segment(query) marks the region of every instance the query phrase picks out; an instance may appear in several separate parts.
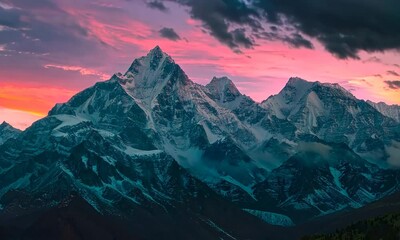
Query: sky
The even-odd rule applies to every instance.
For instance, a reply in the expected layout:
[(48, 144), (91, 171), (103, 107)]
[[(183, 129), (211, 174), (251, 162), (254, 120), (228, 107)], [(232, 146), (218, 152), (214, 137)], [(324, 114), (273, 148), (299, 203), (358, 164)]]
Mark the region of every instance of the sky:
[(56, 103), (65, 102), (72, 96), (97, 82), (106, 80), (116, 72), (125, 72), (134, 59), (144, 55), (157, 44), (176, 61), (193, 81), (205, 85), (215, 76), (229, 76), (240, 91), (257, 101), (261, 101), (280, 91), (290, 77), (299, 77), (312, 81), (338, 83), (350, 91), (358, 98), (391, 104), (400, 104), (400, 8), (400, 1), (395, 0), (251, 0), (51, 0), (0, 0), (0, 122), (5, 121), (20, 129), (25, 129), (35, 121), (45, 116)]

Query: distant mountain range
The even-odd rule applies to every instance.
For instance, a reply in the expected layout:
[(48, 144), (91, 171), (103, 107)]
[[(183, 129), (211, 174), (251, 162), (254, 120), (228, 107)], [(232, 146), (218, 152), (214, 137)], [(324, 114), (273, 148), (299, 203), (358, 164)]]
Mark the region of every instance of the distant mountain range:
[(375, 103), (371, 101), (368, 100), (367, 103), (368, 103), (384, 115), (393, 119), (397, 121), (398, 122), (400, 122), (400, 106), (398, 105), (389, 105), (383, 102)]
[(114, 74), (110, 80), (98, 83), (74, 96), (66, 103), (56, 105), (46, 116), (21, 133), (4, 122), (0, 127), (0, 226), (0, 232), (5, 238), (54, 239), (65, 237), (69, 239), (283, 239), (287, 228), (308, 223), (312, 219), (341, 211), (351, 211), (399, 191), (400, 169), (400, 134), (399, 107), (359, 100), (339, 85), (308, 81), (292, 77), (280, 92), (259, 104), (240, 92), (232, 81), (226, 77), (214, 78), (205, 86), (193, 82), (167, 53), (156, 47), (145, 56), (133, 61), (127, 72)]

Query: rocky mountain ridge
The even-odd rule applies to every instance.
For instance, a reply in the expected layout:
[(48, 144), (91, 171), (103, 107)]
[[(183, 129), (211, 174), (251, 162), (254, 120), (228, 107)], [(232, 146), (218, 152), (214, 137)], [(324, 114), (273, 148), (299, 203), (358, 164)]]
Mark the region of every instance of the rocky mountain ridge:
[(21, 130), (15, 128), (8, 123), (4, 121), (1, 125), (0, 123), (0, 145), (7, 141), (9, 139), (16, 138), (21, 132)]
[[(56, 105), (46, 117), (36, 122), (26, 130), (0, 144), (0, 201), (2, 213), (14, 212), (18, 215), (56, 205), (72, 194), (76, 194), (102, 214), (130, 217), (137, 211), (152, 212), (175, 211), (203, 222), (220, 234), (229, 235), (220, 225), (232, 231), (231, 226), (218, 217), (217, 208), (225, 204), (231, 206), (227, 211), (260, 224), (258, 217), (268, 224), (298, 224), (314, 217), (359, 207), (398, 191), (400, 172), (396, 168), (400, 137), (400, 125), (393, 119), (382, 114), (369, 104), (356, 98), (337, 84), (314, 83), (292, 77), (282, 91), (259, 104), (241, 93), (229, 78), (214, 78), (205, 86), (194, 83), (167, 53), (156, 47), (146, 56), (134, 60), (125, 74), (117, 73), (106, 82), (99, 82), (77, 94), (66, 103)], [(204, 213), (205, 203), (210, 210)], [(247, 234), (236, 232), (238, 237)]]

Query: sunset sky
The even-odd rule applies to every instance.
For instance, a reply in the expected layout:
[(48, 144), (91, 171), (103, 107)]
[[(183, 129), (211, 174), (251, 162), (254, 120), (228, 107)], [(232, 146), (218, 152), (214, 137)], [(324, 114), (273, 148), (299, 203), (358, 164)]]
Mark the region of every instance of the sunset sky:
[(6, 121), (18, 128), (25, 129), (34, 121), (46, 115), (55, 103), (67, 101), (71, 96), (99, 81), (107, 80), (113, 73), (126, 71), (131, 62), (158, 45), (176, 61), (193, 81), (206, 85), (214, 76), (229, 76), (242, 92), (259, 102), (278, 92), (286, 83), (289, 77), (296, 76), (312, 81), (339, 83), (359, 98), (400, 105), (400, 3), (396, 0), (381, 1), (371, 0), (302, 1), (276, 0), (230, 0), (170, 0), (160, 1), (148, 0), (0, 0), (0, 122)]

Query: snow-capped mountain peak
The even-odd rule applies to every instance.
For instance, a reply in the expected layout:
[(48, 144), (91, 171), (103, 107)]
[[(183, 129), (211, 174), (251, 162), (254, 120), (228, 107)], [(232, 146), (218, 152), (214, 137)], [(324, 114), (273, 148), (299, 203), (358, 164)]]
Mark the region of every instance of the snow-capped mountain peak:
[[(322, 99), (327, 98), (324, 100), (332, 100), (343, 101), (354, 101), (357, 99), (351, 93), (337, 83), (332, 84), (330, 83), (312, 82), (296, 77), (291, 77), (283, 89), (276, 95), (271, 96), (266, 100), (261, 103), (263, 107), (271, 110), (273, 114), (280, 118), (285, 118), (289, 117), (301, 109), (299, 108), (304, 105), (312, 106), (312, 109), (323, 109), (323, 103)], [(330, 98), (326, 97), (330, 96)]]
[(179, 84), (184, 85), (192, 83), (181, 68), (174, 61), (169, 55), (162, 51), (160, 47), (157, 46), (145, 56), (134, 60), (127, 72), (124, 74), (117, 74), (113, 76), (121, 85), (130, 96), (137, 100), (137, 102), (146, 105), (145, 108), (150, 108), (154, 105), (153, 101), (167, 85), (171, 88), (175, 85)]
[(227, 77), (222, 77), (220, 78), (214, 77), (209, 84), (206, 85), (206, 87), (210, 92), (212, 96), (213, 99), (222, 102), (230, 102), (234, 100), (238, 97), (242, 95), (236, 87), (234, 83)]
[(286, 85), (287, 86), (298, 87), (302, 88), (301, 87), (305, 88), (304, 87), (310, 86), (315, 82), (311, 82), (301, 78), (297, 77), (293, 77), (289, 78), (289, 79)]
[[(272, 115), (280, 119), (288, 120), (296, 126), (297, 130), (297, 134), (311, 134), (330, 142), (343, 142), (360, 152), (368, 152), (378, 148), (379, 144), (369, 144), (369, 142), (388, 141), (396, 135), (389, 132), (383, 135), (385, 126), (389, 126), (396, 129), (394, 121), (382, 114), (364, 101), (358, 99), (351, 93), (338, 84), (334, 84), (317, 82), (310, 82), (297, 78), (291, 78), (284, 88), (276, 95), (270, 97), (261, 104)], [(364, 158), (370, 158), (365, 153)]]
[(158, 46), (160, 45), (156, 45), (152, 50), (150, 50), (149, 54), (154, 55), (161, 55), (159, 54), (164, 55), (168, 55)]
[(281, 91), (277, 94), (270, 97), (266, 100), (262, 102), (262, 106), (267, 109), (269, 109), (271, 113), (281, 119), (287, 118), (291, 113), (294, 108), (296, 108), (301, 100), (306, 98), (306, 95), (310, 93), (313, 86), (314, 86), (315, 82), (310, 82), (300, 78), (296, 77), (289, 78), (289, 80)]
[(129, 76), (133, 75), (134, 76), (138, 74), (139, 74), (140, 70), (143, 70), (143, 68), (148, 68), (148, 70), (155, 71), (166, 62), (171, 64), (175, 64), (175, 63), (171, 57), (166, 53), (162, 51), (162, 49), (158, 46), (154, 48), (145, 56), (134, 60), (127, 72), (126, 71), (125, 76)]
[(297, 77), (291, 77), (285, 86), (281, 91), (285, 91), (287, 88), (296, 90), (296, 95), (300, 96), (301, 97), (302, 95), (307, 93), (312, 87), (313, 89), (322, 88), (330, 89), (338, 91), (338, 94), (345, 95), (346, 97), (355, 98), (350, 92), (337, 83), (325, 83), (317, 81), (314, 82), (305, 80), (301, 78)]

